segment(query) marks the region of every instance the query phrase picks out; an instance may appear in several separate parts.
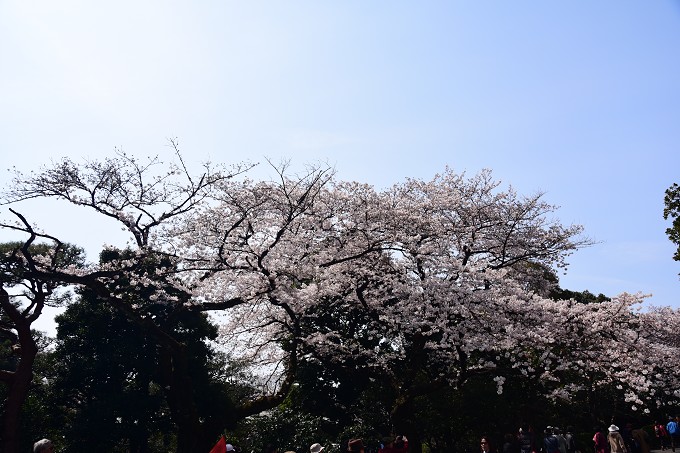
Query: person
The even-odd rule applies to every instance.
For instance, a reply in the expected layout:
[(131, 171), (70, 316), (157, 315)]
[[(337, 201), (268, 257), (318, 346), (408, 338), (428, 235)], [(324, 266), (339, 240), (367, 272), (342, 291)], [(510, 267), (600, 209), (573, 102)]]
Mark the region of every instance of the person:
[(55, 452), (53, 443), (48, 439), (42, 439), (34, 443), (33, 448), (33, 453), (51, 453)]
[(593, 438), (595, 453), (607, 453), (607, 440), (602, 430), (599, 426), (595, 428), (595, 433)]
[(310, 446), (310, 453), (320, 453), (324, 451), (324, 447), (319, 444), (320, 443), (315, 443)]
[(569, 426), (566, 429), (566, 433), (564, 436), (566, 440), (567, 446), (567, 453), (575, 453), (576, 451), (576, 439), (573, 432), (573, 427)]
[(620, 432), (626, 446), (628, 453), (640, 453), (638, 448), (637, 441), (633, 437), (632, 433), (633, 429), (633, 426), (631, 422), (628, 422)]
[(667, 440), (668, 434), (665, 427), (662, 423), (655, 421), (654, 424), (654, 430), (655, 436), (659, 445), (659, 448), (663, 451), (665, 451), (667, 447)]
[(236, 451), (233, 445), (228, 443), (227, 443), (225, 447), (226, 452), (234, 452)]
[(394, 443), (394, 438), (390, 437), (384, 437), (381, 442), (381, 446), (378, 451), (378, 453), (394, 453), (393, 445)]
[(348, 447), (347, 451), (352, 452), (357, 452), (364, 453), (364, 447), (362, 439), (351, 439), (348, 443)]
[(565, 437), (561, 432), (560, 428), (554, 426), (553, 431), (553, 435), (557, 438), (558, 442), (558, 448), (560, 452), (561, 453), (567, 453), (567, 441)]
[(534, 445), (534, 441), (532, 433), (528, 426), (525, 425), (518, 429), (518, 440), (520, 453), (531, 453), (535, 450)]
[(666, 425), (666, 431), (670, 438), (671, 448), (672, 452), (675, 452), (675, 448), (678, 444), (680, 440), (680, 432), (679, 427), (677, 421), (673, 417), (669, 417), (669, 421)]
[(406, 438), (404, 436), (398, 435), (395, 439), (392, 446), (393, 450), (394, 453), (405, 453), (408, 451), (408, 447)]
[(553, 434), (552, 427), (548, 426), (544, 431), (544, 453), (560, 453), (559, 448), (559, 442), (557, 437)]
[(485, 436), (480, 439), (480, 447), (481, 453), (491, 453), (491, 443), (489, 438)]
[(619, 428), (615, 425), (612, 424), (608, 429), (609, 433), (607, 438), (610, 446), (611, 453), (628, 453), (625, 442), (623, 438), (619, 432)]
[(651, 450), (649, 444), (649, 435), (644, 429), (640, 428), (635, 428), (631, 430), (631, 435), (634, 441), (639, 453), (650, 453)]
[(502, 453), (519, 453), (520, 449), (519, 448), (519, 444), (517, 438), (510, 433), (506, 433), (504, 436), (504, 442), (502, 448)]

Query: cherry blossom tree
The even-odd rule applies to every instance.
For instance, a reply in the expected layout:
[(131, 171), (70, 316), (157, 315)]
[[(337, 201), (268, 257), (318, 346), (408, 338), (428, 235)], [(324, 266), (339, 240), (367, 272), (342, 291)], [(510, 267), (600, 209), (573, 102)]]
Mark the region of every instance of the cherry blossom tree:
[[(541, 193), (523, 196), (495, 181), (488, 170), (471, 177), (448, 170), (428, 181), (410, 179), (380, 192), (370, 185), (335, 180), (331, 169), (314, 167), (293, 176), (286, 164), (276, 167), (273, 180), (255, 181), (245, 178), (242, 167), (228, 171), (207, 166), (199, 177), (191, 177), (178, 152), (178, 161), (166, 174), (154, 174), (156, 160), (145, 165), (126, 155), (80, 166), (66, 160), (34, 176), (20, 175), (6, 193), (9, 203), (36, 197), (51, 197), (84, 206), (123, 225), (132, 238), (130, 249), (107, 261), (84, 268), (55, 271), (36, 267), (35, 274), (51, 281), (88, 286), (103, 300), (143, 326), (168, 352), (175, 374), (168, 387), (175, 396), (181, 451), (193, 451), (200, 426), (188, 394), (185, 347), (153, 320), (148, 307), (164, 306), (170, 312), (224, 312), (223, 345), (255, 366), (261, 375), (261, 396), (237, 410), (243, 416), (274, 406), (294, 381), (299, 361), (322, 364), (366, 374), (396, 389), (391, 411), (394, 425), (417, 442), (418, 434), (405, 416), (411, 401), (442, 387), (461, 388), (477, 375), (493, 376), (501, 393), (507, 369), (545, 383), (546, 391), (560, 398), (579, 390), (574, 374), (594, 376), (594, 382), (620, 385), (631, 404), (642, 407), (678, 384), (676, 378), (654, 366), (654, 359), (676, 364), (677, 344), (668, 330), (649, 331), (659, 324), (659, 315), (635, 312), (642, 295), (623, 295), (601, 303), (585, 304), (548, 298), (571, 252), (591, 244), (578, 225), (563, 225), (554, 218), (557, 208), (544, 201)], [(116, 288), (124, 280), (126, 287), (153, 294), (143, 301), (126, 299)], [(0, 226), (28, 235), (36, 232), (28, 222), (4, 223)]]
[[(442, 386), (460, 387), (477, 374), (497, 374), (501, 364), (544, 383), (548, 393), (565, 398), (577, 390), (582, 379), (568, 379), (576, 373), (596, 376), (595, 385), (619, 384), (631, 405), (649, 404), (649, 396), (669, 391), (677, 382), (653, 365), (660, 356), (670, 361), (676, 350), (646, 340), (641, 316), (633, 311), (643, 296), (622, 295), (609, 302), (590, 304), (552, 300), (547, 297), (555, 280), (545, 278), (546, 269), (562, 270), (571, 251), (590, 244), (579, 226), (563, 226), (552, 218), (556, 208), (542, 201), (541, 194), (525, 197), (501, 188), (488, 171), (470, 178), (448, 171), (429, 182), (411, 180), (382, 192), (362, 184), (335, 182), (319, 192), (312, 207), (296, 216), (279, 206), (289, 206), (290, 195), (269, 198), (258, 207), (266, 211), (233, 228), (243, 211), (230, 202), (216, 207), (215, 222), (204, 223), (202, 214), (191, 225), (176, 228), (170, 236), (178, 249), (196, 248), (195, 262), (214, 257), (203, 266), (222, 271), (198, 276), (195, 283), (201, 294), (221, 293), (224, 300), (248, 290), (259, 302), (237, 306), (224, 330), (226, 343), (277, 370), (290, 357), (282, 352), (299, 348), (299, 357), (336, 366), (352, 366), (399, 389), (392, 411), (396, 425), (410, 400)], [(505, 378), (500, 374), (495, 377), (500, 393)], [(268, 222), (288, 226), (284, 234)], [(193, 235), (201, 238), (197, 247)]]

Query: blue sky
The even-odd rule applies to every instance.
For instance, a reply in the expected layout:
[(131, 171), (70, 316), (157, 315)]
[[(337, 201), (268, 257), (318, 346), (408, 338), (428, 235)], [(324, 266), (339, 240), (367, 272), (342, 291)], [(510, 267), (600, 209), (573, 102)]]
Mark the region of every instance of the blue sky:
[[(653, 293), (652, 303), (680, 307), (680, 263), (671, 260), (674, 248), (663, 232), (668, 225), (662, 218), (664, 189), (680, 179), (680, 4), (676, 1), (425, 1), (196, 1), (97, 2), (65, 0), (0, 1), (0, 150), (3, 164), (0, 185), (8, 184), (8, 166), (28, 171), (64, 155), (76, 160), (109, 156), (116, 147), (140, 156), (169, 154), (167, 138), (176, 137), (188, 159), (196, 163), (207, 160), (223, 162), (289, 158), (296, 165), (321, 161), (335, 166), (341, 179), (363, 181), (383, 188), (410, 177), (429, 179), (447, 166), (472, 174), (489, 167), (498, 179), (526, 194), (543, 191), (546, 200), (561, 207), (556, 215), (564, 223), (583, 223), (587, 235), (600, 243), (571, 256), (569, 272), (561, 277), (562, 287), (614, 295), (624, 291)], [(29, 203), (22, 210), (66, 239), (81, 244), (95, 257), (103, 242), (116, 243), (121, 234), (110, 225), (78, 227), (83, 211)], [(0, 216), (7, 218), (7, 207), (0, 207)]]

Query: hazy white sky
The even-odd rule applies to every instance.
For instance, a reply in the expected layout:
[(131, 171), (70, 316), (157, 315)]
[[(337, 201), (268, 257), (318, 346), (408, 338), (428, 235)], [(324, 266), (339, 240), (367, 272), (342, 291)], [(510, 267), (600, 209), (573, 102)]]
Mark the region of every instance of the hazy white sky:
[[(646, 1), (382, 1), (85, 1), (1, 0), (0, 5), (0, 150), (3, 166), (0, 185), (7, 185), (9, 166), (28, 171), (63, 156), (79, 159), (105, 157), (117, 147), (140, 156), (169, 154), (167, 139), (176, 136), (184, 153), (196, 163), (210, 159), (221, 162), (289, 158), (297, 165), (324, 160), (335, 166), (341, 179), (361, 181), (384, 187), (411, 177), (429, 179), (446, 166), (472, 174), (489, 167), (497, 178), (527, 194), (543, 190), (547, 201), (562, 206), (557, 215), (565, 223), (580, 223), (599, 244), (573, 255), (568, 273), (560, 278), (563, 288), (615, 295), (623, 291), (653, 293), (652, 304), (680, 307), (680, 263), (671, 260), (674, 248), (666, 236), (662, 215), (664, 189), (680, 179), (680, 2), (667, 0)], [(19, 208), (68, 240), (85, 246), (94, 260), (101, 244), (119, 241), (121, 232), (106, 226), (75, 227), (84, 213), (61, 206), (58, 210), (33, 203)], [(7, 207), (0, 207), (0, 216), (8, 217)]]

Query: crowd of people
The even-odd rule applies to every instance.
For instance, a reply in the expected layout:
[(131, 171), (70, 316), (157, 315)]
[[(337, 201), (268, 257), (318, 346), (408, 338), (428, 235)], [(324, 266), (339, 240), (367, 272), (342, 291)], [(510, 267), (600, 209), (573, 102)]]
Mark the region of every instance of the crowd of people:
[(560, 428), (549, 426), (544, 430), (542, 439), (530, 426), (521, 426), (516, 434), (509, 433), (504, 436), (502, 445), (499, 449), (494, 446), (490, 437), (484, 435), (480, 440), (480, 453), (577, 453), (581, 451), (576, 449), (576, 439), (573, 432), (573, 428), (569, 427), (563, 432)]
[[(557, 427), (547, 426), (543, 432), (542, 441), (530, 427), (521, 427), (516, 434), (506, 434), (501, 448), (496, 448), (488, 436), (480, 437), (480, 453), (586, 453), (590, 450), (594, 453), (650, 453), (654, 447), (663, 451), (669, 449), (674, 453), (680, 446), (680, 417), (670, 417), (666, 423), (655, 421), (653, 425), (654, 439), (643, 429), (628, 423), (621, 429), (613, 423), (606, 430), (596, 426), (591, 445), (579, 445), (571, 427), (567, 427), (564, 431)], [(402, 436), (384, 438), (377, 449), (377, 453), (408, 453), (408, 440)], [(239, 453), (238, 449), (222, 437), (209, 453)], [(350, 439), (341, 451), (367, 453), (362, 439)], [(54, 453), (54, 446), (49, 439), (42, 439), (34, 444), (33, 453)], [(309, 453), (323, 453), (327, 448), (319, 443), (314, 443), (309, 448)], [(277, 447), (268, 444), (262, 453), (280, 453)], [(282, 453), (297, 453), (289, 450)]]
[(664, 451), (669, 448), (674, 452), (676, 447), (680, 447), (680, 417), (669, 417), (667, 424), (660, 423), (655, 421), (653, 429), (660, 449)]
[(635, 428), (629, 423), (621, 429), (613, 423), (607, 430), (606, 436), (602, 429), (597, 429), (593, 439), (596, 453), (648, 453), (654, 448), (664, 451), (669, 448), (674, 452), (676, 447), (680, 447), (680, 429), (679, 418), (676, 416), (669, 416), (667, 423), (662, 423), (655, 421), (653, 425), (654, 439), (643, 429), (639, 427)]
[(631, 423), (627, 423), (621, 429), (613, 423), (605, 429), (596, 426), (591, 445), (579, 445), (572, 428), (568, 427), (564, 431), (557, 427), (548, 426), (543, 430), (542, 437), (530, 427), (521, 427), (516, 434), (506, 434), (502, 446), (498, 448), (492, 445), (491, 439), (484, 435), (480, 440), (480, 453), (586, 453), (590, 452), (597, 453), (649, 453), (653, 449), (659, 449), (663, 451), (669, 449), (674, 453), (676, 448), (680, 448), (680, 417), (670, 417), (666, 423), (654, 422), (653, 426), (654, 438), (642, 427), (636, 427)]
[[(384, 438), (380, 443), (377, 449), (371, 449), (369, 452), (365, 446), (363, 440), (359, 438), (351, 439), (347, 442), (345, 448), (341, 448), (342, 451), (362, 453), (408, 453), (408, 440), (403, 436), (397, 436)], [(229, 443), (222, 437), (212, 449), (209, 453), (228, 453), (230, 452), (239, 453), (240, 449)], [(322, 453), (326, 451), (326, 447), (318, 443), (314, 443), (309, 448), (309, 453)], [(264, 448), (263, 453), (281, 453), (279, 449), (273, 445), (268, 445)], [(289, 450), (282, 453), (296, 453), (295, 451)]]

